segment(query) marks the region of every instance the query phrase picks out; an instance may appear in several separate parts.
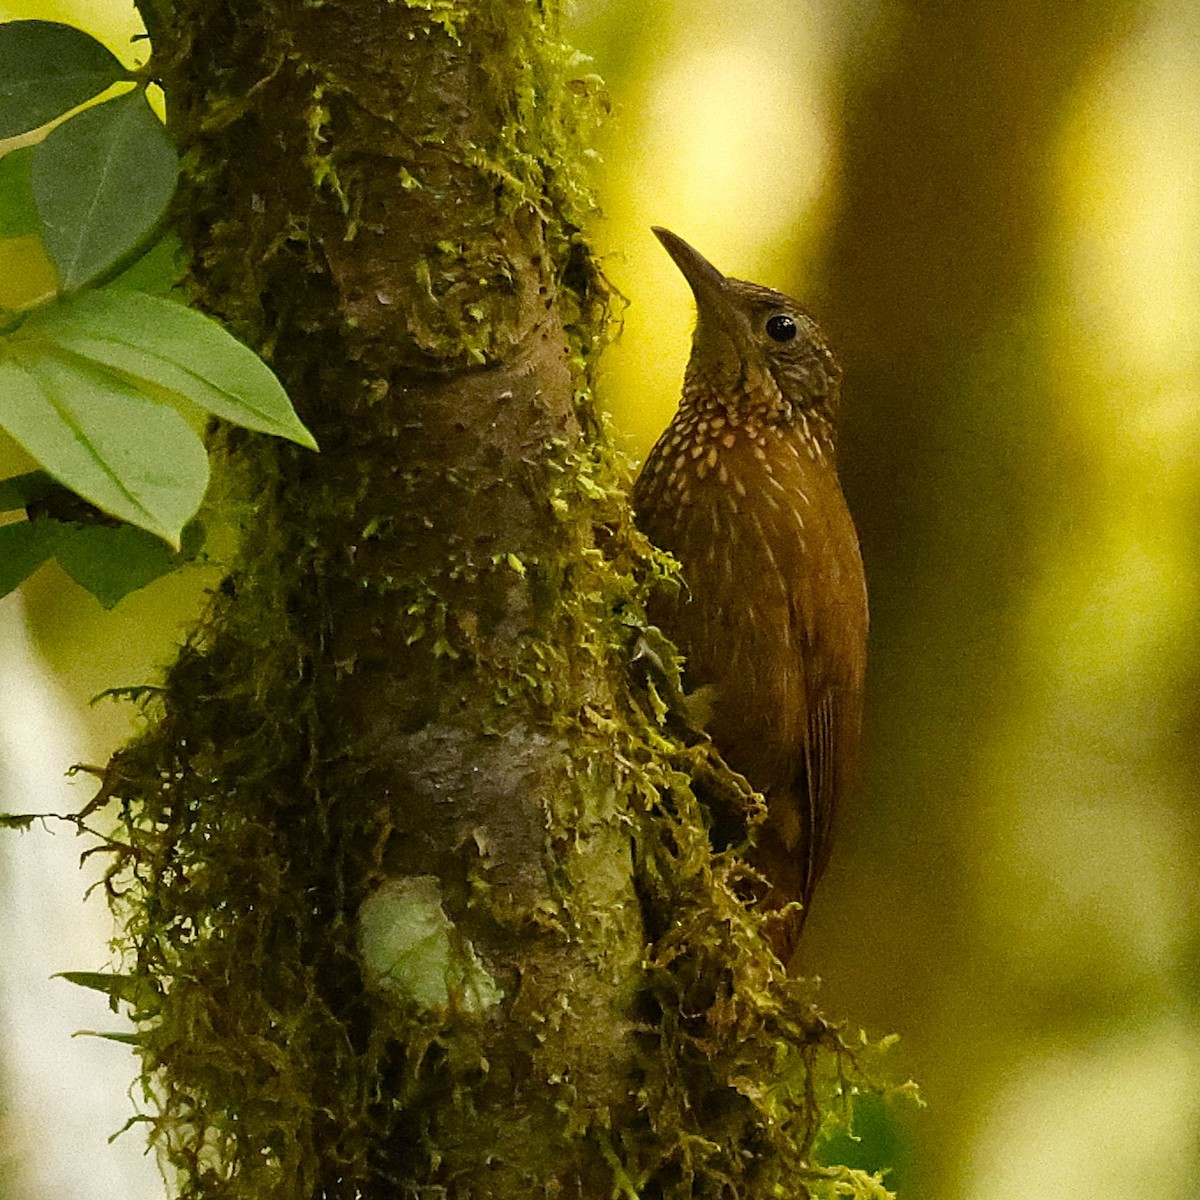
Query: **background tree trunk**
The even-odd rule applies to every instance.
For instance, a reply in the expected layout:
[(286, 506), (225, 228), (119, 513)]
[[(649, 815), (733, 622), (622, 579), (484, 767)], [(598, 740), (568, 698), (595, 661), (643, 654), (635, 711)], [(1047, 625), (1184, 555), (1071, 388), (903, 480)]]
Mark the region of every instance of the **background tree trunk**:
[[(903, 1040), (930, 1098), (914, 1192), (959, 1196), (968, 1191), (955, 1134), (967, 1111), (985, 1126), (1016, 1052), (985, 1050), (1000, 1021), (988, 1006), (1021, 1012), (1009, 990), (1026, 987), (1000, 945), (983, 943), (972, 926), (981, 884), (1000, 852), (994, 824), (1008, 818), (1039, 828), (1040, 813), (1014, 811), (997, 776), (997, 746), (1023, 703), (1025, 680), (1047, 670), (1028, 651), (1030, 594), (1048, 548), (1062, 545), (1064, 513), (1080, 511), (1088, 466), (1069, 433), (1056, 358), (1070, 351), (1046, 329), (1056, 176), (1066, 114), (1080, 80), (1127, 36), (1138, 14), (1130, 0), (1048, 4), (1010, 0), (986, 7), (916, 4), (898, 30), (885, 66), (849, 79), (840, 203), (824, 268), (825, 294), (817, 303), (847, 364), (843, 473), (871, 573), (870, 810), (845, 831), (860, 856), (815, 919), (816, 953), (870, 931), (829, 975), (834, 1009), (854, 998), (860, 1020), (895, 1021), (883, 998), (899, 990), (912, 996)], [(975, 1045), (979, 1069), (963, 1070), (963, 1044)], [(1056, 780), (1041, 780), (1052, 809)]]

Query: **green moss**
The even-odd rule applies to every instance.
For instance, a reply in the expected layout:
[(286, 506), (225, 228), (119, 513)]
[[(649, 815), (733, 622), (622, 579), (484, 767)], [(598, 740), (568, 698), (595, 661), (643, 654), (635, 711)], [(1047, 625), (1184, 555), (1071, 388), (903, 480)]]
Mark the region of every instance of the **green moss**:
[(437, 28), (457, 42), (461, 30), (471, 16), (469, 6), (455, 3), (451, 0), (403, 0), (405, 7), (429, 14), (430, 24), (427, 29)]
[[(342, 185), (332, 153), (327, 147), (330, 139), (330, 109), (323, 101), (325, 90), (324, 85), (316, 85), (308, 108), (306, 121), (309, 143), (305, 161), (310, 170), (313, 184), (317, 190), (327, 187), (336, 197), (344, 214), (350, 213), (350, 201)], [(353, 237), (355, 231), (353, 223), (347, 229), (346, 237)]]

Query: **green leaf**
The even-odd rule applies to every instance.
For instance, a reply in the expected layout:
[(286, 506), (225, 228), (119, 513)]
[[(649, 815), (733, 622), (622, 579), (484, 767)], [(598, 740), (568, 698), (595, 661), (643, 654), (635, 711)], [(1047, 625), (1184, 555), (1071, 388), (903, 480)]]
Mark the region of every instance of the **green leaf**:
[(79, 1030), (72, 1034), (73, 1037), (92, 1037), (136, 1047), (140, 1047), (145, 1040), (144, 1035), (137, 1033), (124, 1033), (89, 1030)]
[(159, 538), (144, 530), (128, 524), (113, 526), (72, 524), (64, 527), (55, 550), (57, 561), (72, 579), (95, 597), (104, 608), (111, 609), (126, 596), (183, 565), (186, 560), (182, 554), (175, 553)]
[[(122, 1002), (130, 1007), (133, 1021), (143, 1019), (143, 1015), (156, 1011), (160, 1007), (161, 995), (155, 984), (145, 977), (118, 973), (100, 972), (69, 971), (55, 974), (52, 978), (61, 978), (75, 985), (98, 991), (108, 996), (110, 1009), (117, 1013)], [(80, 1030), (72, 1036), (96, 1037), (136, 1046), (144, 1039), (140, 1033)]]
[(58, 529), (48, 527), (58, 524), (54, 522), (21, 521), (0, 526), (0, 597), (7, 595), (22, 583), (50, 557), (55, 553)]
[(40, 223), (33, 196), (31, 177), (33, 147), (23, 147), (5, 154), (0, 160), (0, 238), (15, 238), (37, 234), (40, 230)]
[(0, 424), (56, 479), (102, 510), (157, 534), (178, 548), (182, 526), (195, 514), (207, 486), (208, 462), (202, 442), (175, 410), (145, 398), (118, 380), (80, 363), (44, 355), (22, 363), (12, 358), (0, 359)]
[(25, 329), (87, 359), (97, 362), (136, 384), (153, 384), (237, 425), (287, 438), (314, 450), (317, 444), (295, 413), (281, 384), (265, 362), (211, 318), (178, 303), (140, 293), (104, 288), (81, 295), (70, 302), (43, 310), (26, 323)]
[(13, 511), (26, 508), (32, 502), (41, 499), (57, 486), (47, 473), (40, 471), (35, 471), (0, 481), (0, 511)]
[(165, 215), (178, 178), (178, 156), (165, 130), (140, 87), (118, 98), (83, 111), (54, 129), (33, 151), (32, 185), (47, 253), (58, 270), (63, 290), (71, 292), (102, 274), (127, 255), (156, 228)]
[(356, 916), (358, 949), (366, 978), (373, 987), (425, 1009), (444, 1010), (453, 999), (459, 1010), (476, 1013), (497, 1005), (505, 994), (482, 963), (471, 944), (456, 932), (442, 905), (439, 879), (432, 876), (410, 876), (386, 881), (362, 902)]
[(142, 255), (106, 285), (109, 290), (132, 290), (166, 297), (171, 293), (183, 277), (186, 270), (186, 255), (181, 241), (175, 233), (169, 232), (155, 243)]
[(161, 686), (145, 684), (141, 685), (129, 685), (114, 687), (102, 690), (89, 700), (89, 706), (95, 706), (105, 700), (111, 700), (140, 704), (145, 700), (165, 694), (166, 688)]
[(129, 73), (104, 45), (83, 31), (67, 24), (38, 20), (8, 22), (0, 26), (0, 138), (8, 138), (34, 130), (97, 95), (117, 81), (129, 78)]
[(68, 971), (54, 974), (52, 978), (61, 978), (74, 985), (102, 992), (109, 997), (112, 1009), (117, 1012), (118, 1002), (123, 1002), (136, 1009), (151, 1007), (158, 1002), (159, 996), (154, 986), (145, 977), (108, 972)]

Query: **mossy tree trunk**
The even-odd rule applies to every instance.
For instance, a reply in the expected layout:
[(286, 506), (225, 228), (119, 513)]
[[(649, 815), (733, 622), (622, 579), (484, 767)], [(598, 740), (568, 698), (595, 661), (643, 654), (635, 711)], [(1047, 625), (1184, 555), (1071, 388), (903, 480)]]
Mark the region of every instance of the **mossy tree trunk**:
[[(166, 78), (173, 125), (191, 165), (181, 213), (200, 301), (267, 352), (323, 446), (318, 457), (255, 440), (233, 454), (252, 508), (240, 566), (170, 681), (168, 745), (196, 747), (177, 765), (185, 790), (199, 777), (222, 782), (199, 800), (209, 811), (163, 851), (181, 877), (159, 890), (206, 913), (187, 946), (190, 980), (173, 965), (172, 1006), (212, 1027), (200, 1087), (229, 1109), (228, 1137), (263, 1141), (235, 1151), (245, 1193), (298, 1174), (319, 1195), (360, 1164), (347, 1130), (321, 1127), (347, 1104), (387, 1106), (358, 1078), (382, 1015), (362, 994), (354, 916), (367, 895), (392, 896), (396, 921), (430, 923), (434, 942), (452, 926), (462, 988), (449, 988), (448, 1005), (475, 1009), (471, 1039), (435, 1038), (425, 1055), (454, 1055), (446, 1073), (459, 1095), (408, 1099), (428, 1111), (431, 1146), (397, 1140), (371, 1151), (402, 1179), (436, 1146), (442, 1176), (481, 1194), (520, 1195), (554, 1177), (583, 1187), (597, 1163), (562, 1157), (563, 1113), (579, 1124), (622, 1105), (631, 1068), (630, 1020), (643, 939), (604, 714), (612, 715), (613, 593), (625, 580), (591, 548), (607, 480), (590, 482), (592, 414), (580, 405), (583, 338), (563, 326), (601, 318), (571, 223), (575, 172), (557, 163), (575, 107), (557, 48), (533, 5), (493, 0), (466, 9), (353, 1), (315, 6), (194, 2), (181, 7), (168, 44), (176, 51)], [(408, 1019), (446, 977), (436, 946), (389, 995)], [(245, 1114), (269, 1076), (279, 1081), (278, 1114)], [(417, 1062), (371, 1063), (371, 1073), (419, 1083)], [(265, 1029), (297, 1024), (248, 1061)], [(481, 987), (469, 942), (488, 965)], [(397, 879), (437, 882), (398, 891)]]
[(803, 1194), (814, 1127), (813, 1055), (829, 1033), (765, 949), (739, 896), (737, 850), (713, 856), (675, 744), (626, 683), (651, 557), (629, 522), (622, 472), (591, 406), (586, 365), (604, 324), (603, 292), (578, 229), (589, 202), (577, 169), (590, 102), (544, 6), (520, 0), (292, 3), (186, 0), (151, 32), (188, 178), (179, 208), (196, 299), (269, 357), (322, 448), (318, 456), (263, 438), (226, 434), (224, 481), (245, 514), (238, 560), (170, 673), (150, 729), (112, 761), (105, 793), (121, 803), (125, 829), (110, 879), (124, 922), (154, 1129), (189, 1197), (282, 1197), (725, 1195)]

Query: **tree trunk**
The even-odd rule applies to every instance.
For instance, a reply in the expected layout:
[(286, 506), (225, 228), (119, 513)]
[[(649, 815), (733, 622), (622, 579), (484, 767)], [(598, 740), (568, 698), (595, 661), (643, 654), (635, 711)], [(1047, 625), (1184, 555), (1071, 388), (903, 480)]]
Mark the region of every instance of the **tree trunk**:
[(687, 754), (652, 715), (656, 692), (626, 682), (648, 580), (662, 568), (629, 522), (624, 473), (592, 408), (586, 368), (605, 321), (605, 290), (577, 230), (591, 203), (577, 166), (594, 104), (542, 6), (507, 0), (247, 5), (243, 0), (185, 0), (155, 45), (188, 175), (179, 210), (197, 300), (269, 357), (322, 448), (319, 456), (251, 435), (225, 433), (224, 489), (241, 504), (241, 544), (228, 578), (171, 671), (151, 729), (112, 761), (105, 793), (121, 800), (125, 832), (109, 882), (124, 915), (155, 1134), (192, 1197), (588, 1196), (804, 1194), (815, 1125), (813, 1058), (820, 1044), (841, 1045), (767, 951), (737, 890), (746, 867), (735, 849), (713, 856), (685, 771)]

